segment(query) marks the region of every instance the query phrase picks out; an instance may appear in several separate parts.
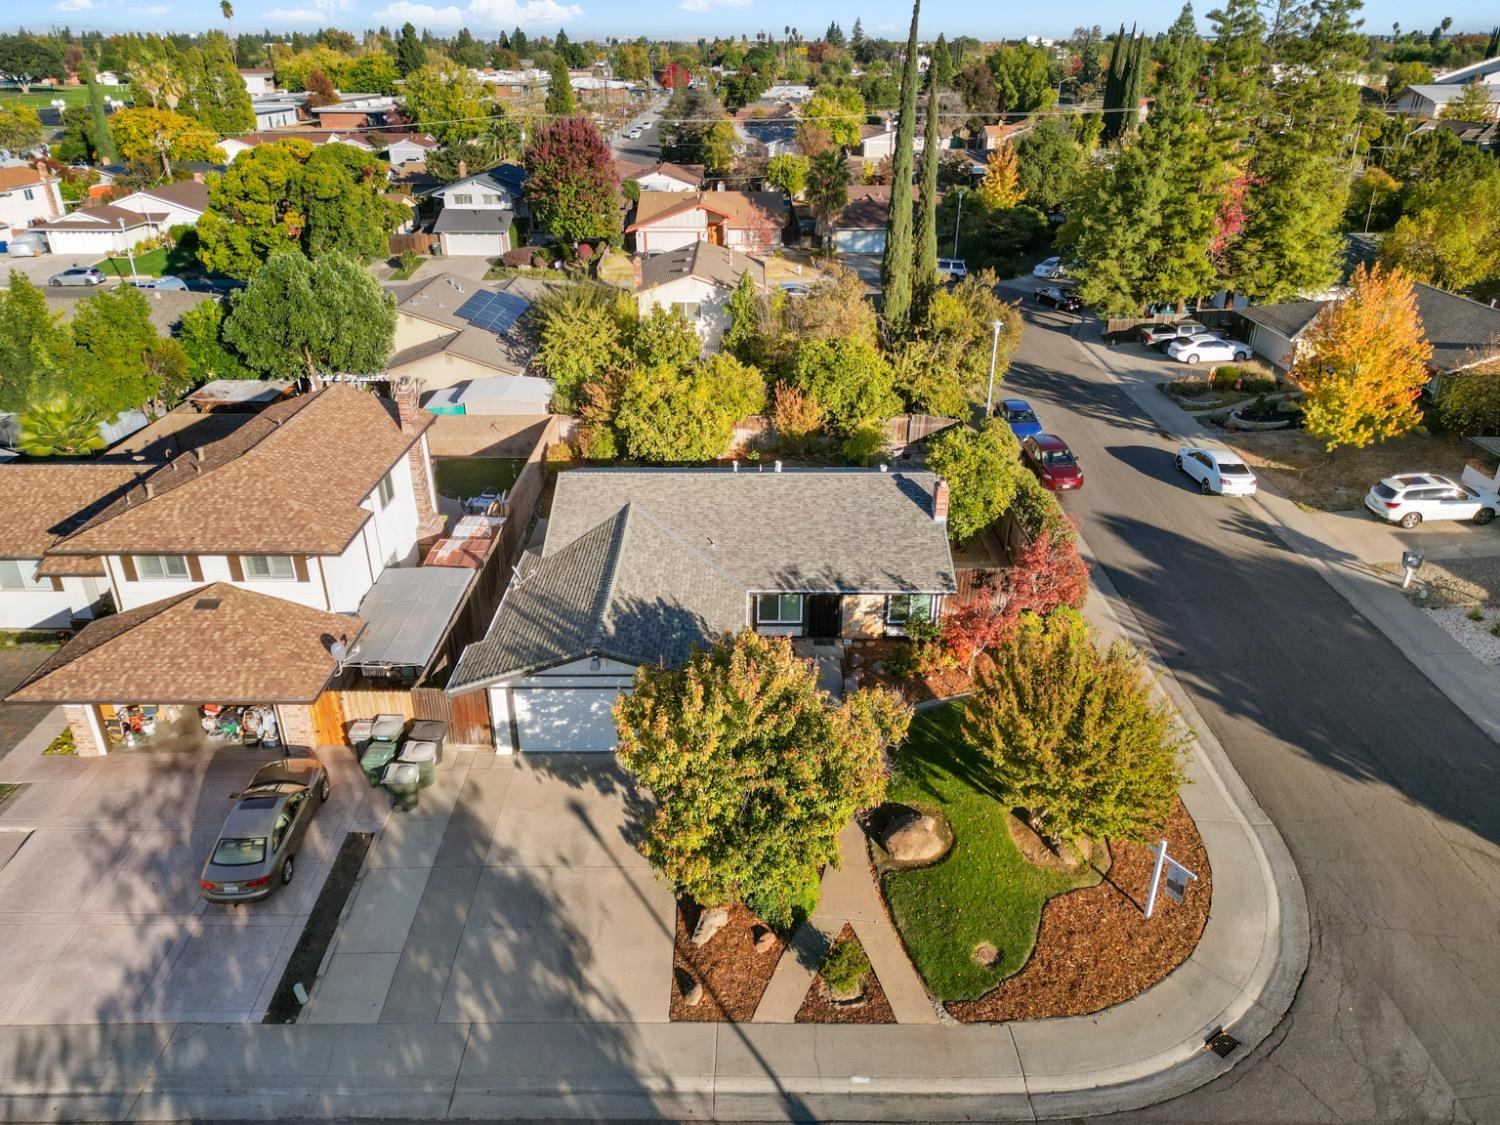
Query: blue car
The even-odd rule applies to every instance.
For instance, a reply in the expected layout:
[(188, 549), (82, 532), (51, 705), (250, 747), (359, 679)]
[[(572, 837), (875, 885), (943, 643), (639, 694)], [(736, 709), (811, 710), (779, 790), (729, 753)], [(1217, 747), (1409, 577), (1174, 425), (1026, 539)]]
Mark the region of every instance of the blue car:
[(1009, 425), (1014, 435), (1019, 439), (1039, 435), (1044, 432), (1043, 427), (1035, 412), (1026, 401), (1018, 399), (1005, 399), (1000, 402), (999, 413)]

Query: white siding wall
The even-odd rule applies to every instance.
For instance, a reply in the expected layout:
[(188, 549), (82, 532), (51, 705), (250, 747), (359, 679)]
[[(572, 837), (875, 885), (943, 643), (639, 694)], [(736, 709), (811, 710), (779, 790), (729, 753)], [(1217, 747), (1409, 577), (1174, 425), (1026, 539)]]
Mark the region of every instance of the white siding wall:
[(645, 254), (661, 253), (689, 245), (707, 236), (707, 213), (699, 209), (686, 213), (672, 216), (652, 223), (636, 232), (636, 243), (638, 251)]
[(0, 590), (0, 630), (48, 630), (68, 627), (79, 605), (74, 594), (66, 590), (58, 592), (50, 589), (40, 590)]
[[(754, 252), (783, 245), (782, 228), (777, 225), (769, 225), (763, 229), (750, 230), (731, 228), (726, 228), (725, 243), (728, 247)], [(777, 221), (773, 215), (773, 224)]]
[(310, 561), (310, 567), (315, 568), (321, 565), (330, 603), (328, 607), (332, 612), (355, 612), (382, 568), (368, 553), (366, 536), (358, 533), (340, 556), (325, 556)]
[(31, 200), (26, 198), (27, 188), (23, 187), (0, 193), (0, 232), (5, 232), (5, 228), (25, 228), (35, 220), (53, 218), (63, 214), (61, 202), (56, 183), (29, 185)]
[(406, 565), (415, 561), (418, 521), (409, 460), (405, 456), (391, 469), (395, 496), (383, 509), (378, 502), (378, 488), (365, 499), (361, 506), (374, 513), (374, 518), (367, 522), (364, 530), (374, 564), (376, 578), (386, 565)]
[(194, 225), (201, 216), (201, 212), (139, 193), (115, 201), (115, 205), (139, 214), (165, 214), (169, 217), (162, 223), (162, 230), (179, 224)]
[(638, 309), (642, 316), (648, 315), (655, 306), (669, 308), (678, 303), (697, 303), (699, 307), (699, 318), (695, 323), (706, 354), (716, 350), (728, 325), (727, 302), (732, 292), (700, 278), (684, 277), (638, 293)]
[(228, 556), (197, 556), (202, 575), (202, 582), (189, 579), (152, 579), (140, 577), (137, 564), (137, 580), (127, 581), (119, 556), (107, 558), (117, 608), (123, 611), (148, 604), (215, 582), (223, 582), (316, 608), (327, 608), (315, 560), (308, 561), (308, 581), (286, 580), (233, 580)]

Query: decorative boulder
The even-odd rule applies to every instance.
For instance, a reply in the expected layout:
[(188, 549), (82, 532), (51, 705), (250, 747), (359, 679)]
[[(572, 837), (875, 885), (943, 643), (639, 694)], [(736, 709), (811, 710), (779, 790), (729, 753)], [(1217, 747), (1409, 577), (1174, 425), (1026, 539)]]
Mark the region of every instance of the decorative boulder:
[(700, 946), (704, 945), (722, 930), (729, 923), (729, 914), (726, 908), (713, 908), (704, 910), (700, 916), (691, 938), (692, 945)]
[(754, 950), (758, 953), (764, 953), (769, 951), (775, 946), (776, 940), (775, 935), (768, 927), (756, 926), (752, 932)]
[(880, 843), (893, 861), (905, 864), (919, 864), (936, 860), (944, 854), (949, 844), (936, 817), (921, 814), (912, 809), (910, 815), (894, 817), (885, 829)]
[(679, 966), (675, 970), (678, 988), (686, 1005), (690, 1007), (695, 1007), (702, 1002), (704, 994), (703, 986), (691, 973)]

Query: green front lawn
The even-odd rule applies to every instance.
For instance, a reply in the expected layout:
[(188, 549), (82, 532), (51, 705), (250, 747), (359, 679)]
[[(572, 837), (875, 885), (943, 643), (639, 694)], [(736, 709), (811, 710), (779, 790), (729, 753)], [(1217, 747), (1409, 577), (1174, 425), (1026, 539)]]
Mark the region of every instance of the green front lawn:
[[(1099, 881), (1098, 873), (1087, 869), (1080, 875), (1032, 866), (1012, 841), (1006, 823), (1008, 812), (985, 788), (983, 758), (959, 738), (962, 703), (951, 703), (916, 715), (908, 738), (898, 752), (888, 799), (945, 816), (956, 840), (951, 854), (933, 867), (888, 873), (883, 884), (892, 915), (916, 966), (935, 996), (944, 1001), (977, 999), (1024, 966), (1033, 948), (1043, 906), (1051, 896)], [(989, 967), (974, 960), (974, 948), (987, 941), (998, 951), (998, 960)]]
[[(134, 257), (136, 275), (158, 277), (165, 275), (181, 275), (198, 269), (199, 264), (194, 250), (180, 244), (172, 249), (160, 248), (142, 253), (137, 253)], [(126, 277), (131, 275), (131, 261), (128, 255), (101, 260), (97, 266), (108, 276)]]
[(488, 490), (503, 490), (511, 487), (525, 462), (521, 459), (471, 457), (467, 458), (441, 458), (434, 461), (434, 470), (438, 492), (447, 498), (462, 499), (477, 496)]

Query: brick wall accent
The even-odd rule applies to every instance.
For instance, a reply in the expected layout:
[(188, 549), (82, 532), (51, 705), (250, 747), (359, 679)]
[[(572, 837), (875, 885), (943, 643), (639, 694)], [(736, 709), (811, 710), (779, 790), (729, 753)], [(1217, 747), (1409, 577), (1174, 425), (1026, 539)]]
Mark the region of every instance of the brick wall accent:
[[(437, 533), (442, 528), (432, 489), (432, 476), (427, 442), (425, 438), (414, 443), (408, 454), (419, 526), (418, 539)], [(414, 379), (404, 377), (397, 380), (393, 390), (393, 397), (397, 406), (399, 423), (404, 432), (413, 433), (420, 429), (426, 417), (420, 406), (421, 385)]]
[(881, 595), (846, 595), (842, 598), (841, 611), (842, 617), (840, 635), (844, 638), (877, 638), (884, 635), (885, 596)]
[(79, 756), (101, 756), (105, 754), (105, 748), (99, 745), (88, 716), (89, 705), (65, 705), (64, 712), (69, 727), (72, 732), (76, 751)]

